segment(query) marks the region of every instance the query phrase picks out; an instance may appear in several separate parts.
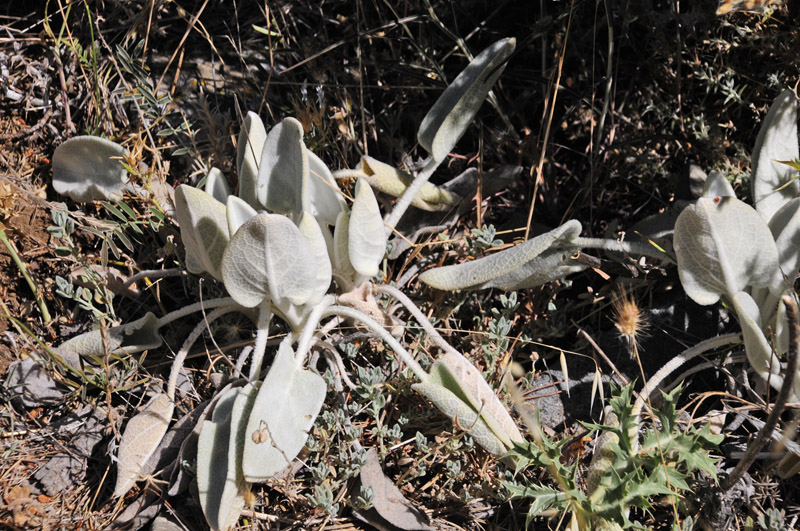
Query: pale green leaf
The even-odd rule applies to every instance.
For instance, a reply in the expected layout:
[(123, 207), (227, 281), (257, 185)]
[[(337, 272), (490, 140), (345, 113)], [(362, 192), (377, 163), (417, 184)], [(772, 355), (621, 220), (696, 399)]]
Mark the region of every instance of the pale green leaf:
[(229, 234), (234, 235), (243, 224), (257, 215), (257, 211), (250, 206), (250, 204), (235, 196), (229, 196), (227, 201), (226, 208)]
[(767, 221), (789, 200), (800, 195), (800, 184), (797, 180), (798, 172), (791, 167), (778, 161), (785, 160), (793, 160), (799, 157), (797, 124), (798, 102), (792, 90), (787, 88), (776, 98), (763, 122), (756, 141), (751, 160), (754, 201), (758, 213)]
[(714, 304), (724, 294), (731, 297), (748, 287), (764, 287), (771, 283), (778, 265), (778, 253), (768, 226), (752, 207), (733, 197), (703, 197), (683, 210), (679, 216), (675, 227), (674, 246), (677, 257), (679, 277), (687, 295), (700, 305)]
[(237, 149), (237, 172), (239, 180), (239, 189), (238, 196), (254, 208), (259, 208), (257, 189), (258, 170), (267, 136), (266, 130), (262, 121), (258, 115), (248, 111), (238, 138)]
[(244, 223), (235, 234), (225, 252), (222, 262), (222, 277), (229, 294), (240, 304), (247, 307), (256, 307), (268, 296), (272, 302), (286, 301), (298, 305), (305, 303), (313, 295), (316, 276), (316, 265), (314, 256), (301, 232), (287, 217), (276, 214), (261, 213)]
[(224, 205), (230, 195), (230, 190), (226, 180), (222, 172), (217, 167), (212, 167), (207, 176), (204, 189), (206, 193), (210, 195)]
[(783, 205), (772, 217), (769, 222), (769, 227), (777, 247), (780, 271), (777, 271), (769, 290), (777, 296), (785, 290), (787, 284), (792, 285), (800, 269), (800, 198), (794, 198)]
[(103, 356), (107, 350), (112, 353), (123, 353), (132, 354), (159, 347), (163, 342), (157, 328), (158, 318), (149, 311), (144, 317), (125, 324), (108, 328), (104, 335), (100, 329), (90, 331), (72, 338), (58, 346), (63, 350), (73, 352), (83, 357)]
[(568, 243), (581, 233), (581, 224), (575, 220), (571, 220), (563, 225), (514, 247), (470, 262), (431, 269), (420, 274), (420, 281), (440, 290), (479, 289), (498, 286), (503, 289), (518, 289), (535, 286), (581, 270), (585, 267), (572, 261), (570, 257), (576, 248)]
[(125, 494), (143, 474), (143, 467), (158, 446), (167, 430), (174, 410), (174, 405), (167, 394), (162, 392), (154, 396), (143, 410), (129, 420), (123, 433), (118, 452), (117, 476), (114, 495), (118, 497)]
[(345, 278), (351, 279), (355, 277), (356, 273), (350, 261), (349, 252), (349, 237), (348, 233), (350, 217), (349, 213), (343, 211), (338, 215), (334, 231), (333, 240), (333, 268), (337, 273)]
[(200, 274), (206, 271), (218, 280), (222, 279), (220, 268), (222, 257), (230, 238), (228, 228), (227, 215), (225, 206), (210, 195), (199, 189), (186, 185), (180, 185), (175, 192), (176, 216), (180, 225), (181, 235), (186, 251), (186, 258), (187, 268), (191, 273)]
[(332, 278), (332, 270), (331, 261), (328, 254), (328, 249), (324, 235), (317, 219), (310, 212), (305, 212), (302, 217), (298, 226), (301, 233), (306, 239), (309, 249), (313, 255), (316, 266), (316, 274), (313, 293), (307, 302), (310, 305), (316, 304), (327, 292), (330, 286)]
[(210, 419), (203, 422), (198, 441), (197, 460), (197, 481), (200, 503), (207, 521), (213, 531), (226, 531), (235, 524), (244, 506), (244, 498), (243, 494), (246, 484), (237, 480), (238, 463), (231, 460), (231, 419), (236, 401), (241, 388), (234, 388), (227, 391), (217, 403)]
[(495, 43), (476, 56), (446, 89), (424, 118), (417, 134), (419, 143), (439, 162), (443, 161), (470, 125), (495, 82), (505, 67), (505, 62), (514, 50), (516, 41), (512, 38), (506, 38)]
[(260, 388), (247, 424), (243, 460), (244, 477), (250, 482), (263, 481), (273, 476), (291, 463), (304, 446), (311, 428), (323, 404), (326, 392), (325, 381), (318, 375), (297, 365), (291, 345), (285, 340), (281, 344), (270, 369)]
[(736, 197), (734, 190), (730, 183), (723, 174), (713, 171), (709, 175), (705, 183), (704, 188), (703, 197)]
[(354, 201), (348, 226), (348, 253), (350, 262), (357, 273), (366, 277), (372, 277), (378, 274), (380, 263), (385, 253), (387, 239), (378, 203), (371, 188), (365, 179), (359, 178), (356, 183)]
[(129, 188), (126, 184), (127, 173), (120, 161), (125, 154), (125, 149), (117, 143), (96, 136), (79, 136), (68, 140), (56, 148), (52, 158), (53, 172), (53, 185), (56, 192), (62, 195), (66, 195), (75, 201), (83, 202), (101, 199), (109, 200), (121, 198), (122, 192)]
[(295, 220), (299, 220), (307, 200), (307, 183), (309, 171), (308, 151), (303, 142), (303, 127), (295, 118), (286, 118), (270, 131), (263, 148), (257, 180), (257, 195), (259, 203), (272, 212), (290, 215)]
[(335, 225), (338, 215), (342, 212), (347, 211), (347, 204), (331, 172), (322, 160), (312, 152), (308, 151), (309, 174), (308, 179), (308, 199), (306, 207), (322, 225)]
[(743, 339), (748, 360), (755, 371), (775, 388), (779, 389), (783, 379), (778, 374), (780, 363), (779, 359), (774, 355), (771, 347), (761, 329), (760, 316), (759, 310), (755, 302), (750, 295), (744, 292), (739, 292), (732, 297), (732, 302), (743, 333)]

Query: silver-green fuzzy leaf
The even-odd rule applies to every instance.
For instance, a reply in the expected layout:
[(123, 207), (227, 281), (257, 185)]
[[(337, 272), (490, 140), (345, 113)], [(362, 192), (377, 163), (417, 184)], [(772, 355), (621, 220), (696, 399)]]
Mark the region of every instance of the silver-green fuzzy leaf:
[(476, 56), (446, 89), (424, 118), (417, 135), (419, 143), (438, 161), (443, 161), (467, 129), (497, 79), (505, 68), (505, 62), (514, 50), (516, 41), (512, 37), (498, 41)]
[(246, 480), (252, 482), (262, 481), (271, 477), (290, 464), (304, 446), (311, 428), (320, 410), (326, 394), (326, 384), (319, 375), (303, 369), (296, 363), (292, 349), (288, 342), (284, 341), (280, 346), (272, 366), (262, 384), (252, 410), (247, 424), (242, 467)]
[(373, 192), (366, 179), (359, 178), (356, 184), (354, 201), (350, 215), (348, 227), (348, 253), (350, 262), (357, 273), (366, 277), (371, 277), (377, 275), (380, 263), (385, 253), (387, 238), (379, 206)]
[(223, 174), (218, 168), (212, 167), (207, 176), (205, 186), (204, 188), (205, 192), (213, 197), (222, 204), (226, 203), (230, 194), (230, 190)]
[(261, 156), (257, 181), (258, 202), (271, 212), (291, 215), (296, 222), (303, 212), (307, 194), (307, 182), (309, 171), (308, 152), (303, 142), (303, 129), (301, 123), (292, 118), (286, 118), (269, 132)]
[(257, 183), (259, 164), (261, 160), (264, 144), (267, 138), (266, 130), (262, 121), (258, 115), (252, 112), (248, 112), (238, 138), (237, 149), (237, 173), (239, 177), (239, 197), (254, 208), (259, 208), (257, 192)]
[(125, 154), (125, 149), (117, 143), (96, 136), (78, 136), (66, 141), (55, 150), (52, 160), (53, 168), (53, 185), (57, 193), (68, 196), (75, 201), (90, 201), (94, 200), (120, 198), (123, 190), (127, 189), (126, 180), (127, 172), (122, 165), (120, 160)]
[(748, 287), (764, 287), (770, 285), (778, 265), (778, 253), (771, 233), (767, 225), (754, 209), (734, 197), (703, 197), (682, 211), (676, 223), (674, 241), (680, 279), (687, 294), (697, 303), (703, 305), (713, 304), (724, 294), (731, 297)]
[(307, 204), (305, 206), (322, 225), (335, 225), (338, 214), (347, 210), (347, 204), (331, 172), (322, 160), (312, 152), (308, 150), (308, 157), (309, 167)]
[(581, 224), (575, 220), (571, 220), (563, 225), (517, 246), (474, 261), (431, 269), (420, 275), (420, 280), (433, 287), (441, 290), (478, 289), (490, 287), (501, 287), (505, 289), (518, 289), (522, 287), (530, 287), (583, 269), (583, 267), (568, 260), (569, 256), (576, 248), (568, 243), (581, 233)]
[(774, 101), (761, 127), (756, 141), (751, 160), (753, 183), (754, 203), (759, 214), (768, 222), (777, 211), (789, 200), (800, 195), (800, 182), (796, 179), (798, 172), (789, 166), (780, 162), (796, 160), (799, 156), (797, 123), (798, 115), (798, 102), (792, 89), (786, 89)]
[(220, 281), (222, 277), (220, 269), (222, 257), (230, 238), (225, 205), (203, 191), (187, 185), (181, 185), (175, 190), (176, 214), (181, 230), (181, 235), (186, 251), (186, 267), (192, 273), (199, 274), (207, 272)]
[(101, 330), (94, 330), (75, 337), (61, 344), (58, 349), (73, 352), (83, 357), (103, 356), (106, 348), (113, 353), (124, 353), (131, 354), (159, 347), (163, 342), (157, 327), (158, 318), (149, 311), (145, 316), (129, 323), (109, 328), (104, 335)]
[(117, 478), (114, 492), (114, 496), (122, 496), (141, 478), (143, 466), (158, 446), (167, 430), (175, 406), (166, 393), (159, 393), (151, 399), (144, 409), (129, 420), (123, 433), (118, 452)]

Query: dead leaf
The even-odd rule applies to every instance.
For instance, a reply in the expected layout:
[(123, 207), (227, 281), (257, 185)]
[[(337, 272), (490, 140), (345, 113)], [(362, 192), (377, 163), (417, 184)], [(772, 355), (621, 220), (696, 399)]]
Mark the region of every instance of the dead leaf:
[(359, 511), (359, 516), (375, 527), (388, 530), (399, 529), (405, 531), (433, 531), (427, 515), (408, 501), (397, 486), (382, 471), (377, 453), (373, 448), (367, 452), (366, 463), (361, 469), (360, 475), (361, 485), (365, 487), (371, 487), (373, 491), (373, 510), (365, 511)]

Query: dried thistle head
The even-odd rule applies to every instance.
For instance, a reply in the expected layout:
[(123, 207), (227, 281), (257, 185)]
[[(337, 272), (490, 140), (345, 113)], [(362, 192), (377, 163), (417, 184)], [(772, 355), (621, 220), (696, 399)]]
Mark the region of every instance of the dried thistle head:
[(638, 304), (628, 287), (621, 284), (612, 297), (612, 308), (614, 324), (618, 331), (620, 336), (626, 343), (629, 349), (629, 352), (632, 357), (638, 356), (639, 343), (640, 339), (646, 335), (649, 324), (646, 316)]

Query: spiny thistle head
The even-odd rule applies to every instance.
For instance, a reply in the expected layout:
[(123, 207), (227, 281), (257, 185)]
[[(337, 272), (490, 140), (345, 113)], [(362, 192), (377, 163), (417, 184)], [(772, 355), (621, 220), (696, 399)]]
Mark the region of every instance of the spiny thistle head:
[(612, 297), (612, 310), (614, 323), (621, 337), (627, 343), (631, 356), (638, 355), (639, 341), (646, 334), (648, 326), (647, 318), (627, 286), (621, 285)]

